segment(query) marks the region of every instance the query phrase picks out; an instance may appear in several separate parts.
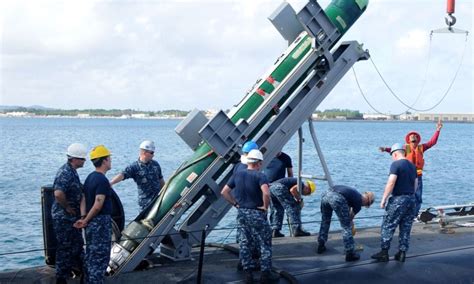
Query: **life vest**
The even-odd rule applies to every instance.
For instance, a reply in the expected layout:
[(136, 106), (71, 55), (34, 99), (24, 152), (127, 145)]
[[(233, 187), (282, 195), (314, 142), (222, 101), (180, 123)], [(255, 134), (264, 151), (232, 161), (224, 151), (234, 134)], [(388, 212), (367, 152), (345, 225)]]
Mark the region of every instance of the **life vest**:
[(424, 164), (423, 151), (423, 145), (418, 145), (416, 150), (414, 152), (411, 148), (411, 144), (407, 144), (405, 145), (406, 153), (406, 158), (416, 166), (418, 176), (421, 176)]

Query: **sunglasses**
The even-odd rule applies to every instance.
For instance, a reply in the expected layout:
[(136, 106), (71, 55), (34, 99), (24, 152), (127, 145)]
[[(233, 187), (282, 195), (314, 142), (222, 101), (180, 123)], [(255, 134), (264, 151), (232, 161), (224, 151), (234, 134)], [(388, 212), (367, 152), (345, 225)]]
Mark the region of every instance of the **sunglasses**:
[(146, 153), (148, 153), (152, 155), (154, 155), (154, 151), (146, 151)]

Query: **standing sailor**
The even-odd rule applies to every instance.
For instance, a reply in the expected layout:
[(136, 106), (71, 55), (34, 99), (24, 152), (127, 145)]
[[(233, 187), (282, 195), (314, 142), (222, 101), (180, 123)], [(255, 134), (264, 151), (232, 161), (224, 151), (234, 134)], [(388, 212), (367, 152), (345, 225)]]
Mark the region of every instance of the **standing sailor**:
[[(420, 209), (421, 209), (423, 188), (422, 175), (424, 164), (424, 152), (436, 145), (440, 132), (440, 131), (443, 126), (441, 119), (438, 119), (436, 130), (432, 137), (428, 142), (422, 144), (418, 144), (421, 142), (421, 137), (418, 132), (412, 131), (407, 134), (405, 138), (405, 150), (406, 158), (416, 166), (417, 174), (417, 181), (418, 179), (417, 188), (415, 193), (416, 203), (416, 211), (415, 218), (418, 214)], [(393, 149), (384, 147), (379, 147), (380, 151), (385, 152), (391, 153)]]
[(335, 185), (322, 195), (321, 204), (321, 210), (322, 218), (318, 240), (317, 254), (322, 254), (326, 249), (325, 243), (326, 244), (332, 216), (334, 210), (341, 224), (344, 246), (346, 255), (345, 258), (346, 261), (356, 261), (360, 258), (359, 254), (355, 252), (354, 242), (352, 230), (353, 226), (353, 219), (358, 212), (360, 211), (362, 206), (370, 207), (375, 198), (373, 192), (365, 192), (361, 195), (356, 189), (343, 185)]
[(90, 151), (90, 159), (95, 167), (95, 171), (89, 174), (84, 183), (84, 194), (81, 203), (81, 207), (82, 219), (77, 221), (74, 226), (77, 228), (85, 228), (86, 250), (85, 257), (86, 279), (86, 283), (103, 283), (106, 269), (110, 259), (111, 239), (112, 232), (111, 225), (112, 201), (111, 202), (112, 189), (108, 180), (105, 175), (111, 168), (111, 155), (109, 150), (103, 145), (99, 145)]
[(374, 259), (385, 262), (389, 260), (388, 252), (394, 232), (398, 225), (400, 229), (399, 236), (399, 250), (395, 257), (396, 260), (403, 262), (405, 261), (405, 254), (409, 247), (410, 234), (413, 221), (416, 211), (415, 198), (414, 194), (417, 187), (417, 176), (416, 167), (405, 158), (405, 149), (402, 144), (396, 143), (391, 148), (391, 154), (394, 161), (391, 165), (390, 169), (390, 173), (380, 205), (381, 209), (385, 208), (386, 212), (383, 221), (381, 231), (381, 251), (371, 256)]
[(67, 149), (67, 162), (58, 171), (55, 178), (53, 186), (55, 199), (52, 206), (52, 217), (54, 230), (57, 242), (55, 263), (57, 283), (67, 283), (66, 279), (70, 277), (73, 267), (80, 269), (82, 268), (83, 249), (83, 239), (80, 231), (72, 226), (80, 218), (80, 205), (82, 194), (82, 186), (76, 169), (83, 167), (87, 153), (86, 147), (78, 143), (73, 143)]
[[(267, 218), (267, 212), (270, 201), (270, 195), (268, 185), (267, 178), (260, 170), (263, 159), (262, 153), (258, 150), (251, 150), (247, 156), (247, 160), (248, 166), (247, 170), (237, 171), (223, 188), (221, 194), (226, 200), (238, 209), (237, 219), (238, 225), (241, 229), (240, 248), (239, 258), (245, 271), (246, 283), (253, 283), (253, 278), (252, 271), (255, 265), (255, 261), (252, 257), (252, 252), (248, 242), (260, 245), (261, 258), (260, 260), (262, 273), (261, 280), (262, 283), (268, 283), (271, 277), (272, 257), (271, 230)], [(233, 194), (230, 193), (234, 190)]]
[(155, 145), (153, 141), (145, 140), (140, 144), (139, 159), (131, 164), (121, 173), (117, 175), (111, 180), (110, 184), (113, 185), (125, 179), (132, 178), (136, 182), (138, 189), (138, 202), (141, 211), (145, 210), (159, 194), (161, 189), (165, 183), (159, 163), (153, 159), (155, 151)]

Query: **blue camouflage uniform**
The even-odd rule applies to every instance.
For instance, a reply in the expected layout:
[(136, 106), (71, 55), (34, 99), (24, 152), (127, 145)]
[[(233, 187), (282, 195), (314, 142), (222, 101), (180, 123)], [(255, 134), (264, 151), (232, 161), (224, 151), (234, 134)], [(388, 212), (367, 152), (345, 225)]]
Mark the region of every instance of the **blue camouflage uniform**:
[(327, 243), (328, 236), (331, 220), (333, 210), (339, 219), (342, 230), (344, 247), (346, 253), (354, 252), (354, 242), (352, 234), (352, 229), (350, 211), (352, 209), (354, 215), (358, 213), (362, 206), (362, 195), (355, 189), (347, 186), (339, 185), (335, 185), (333, 188), (322, 194), (321, 203), (321, 210), (322, 218), (318, 240), (319, 243)]
[(90, 220), (85, 229), (86, 241), (85, 265), (86, 271), (86, 283), (103, 283), (106, 270), (110, 259), (111, 239), (111, 220), (112, 204), (111, 200), (112, 190), (108, 180), (103, 173), (96, 172), (92, 172), (87, 178), (84, 184), (84, 194), (86, 202), (86, 209), (88, 213), (95, 202), (96, 195), (105, 195), (105, 199), (101, 211), (94, 217)]
[(410, 234), (413, 220), (416, 215), (416, 201), (414, 184), (416, 177), (416, 168), (412, 163), (405, 159), (401, 159), (393, 162), (390, 169), (390, 174), (396, 175), (397, 177), (394, 188), (385, 208), (386, 210), (383, 221), (381, 231), (381, 248), (388, 250), (396, 227), (399, 226), (399, 250), (406, 252), (409, 247)]
[(67, 203), (77, 212), (75, 216), (70, 215), (61, 205), (54, 200), (51, 210), (55, 235), (57, 240), (56, 257), (56, 277), (61, 278), (66, 278), (70, 276), (72, 267), (82, 268), (83, 248), (83, 241), (80, 229), (73, 228), (73, 224), (80, 218), (80, 203), (82, 195), (82, 185), (76, 170), (72, 167), (70, 163), (65, 163), (58, 171), (55, 178), (53, 186), (54, 190), (61, 190), (66, 196)]
[(263, 198), (261, 188), (262, 184), (268, 184), (267, 179), (265, 175), (255, 170), (242, 170), (236, 172), (231, 178), (227, 184), (230, 188), (234, 189), (233, 194), (238, 204), (237, 222), (240, 230), (240, 241), (239, 245), (240, 249), (239, 258), (245, 271), (250, 271), (256, 267), (256, 261), (253, 256), (254, 247), (259, 247), (260, 251), (260, 263), (261, 271), (270, 271), (272, 266), (271, 229), (267, 219), (266, 212), (257, 208), (263, 206)]
[(292, 194), (290, 193), (290, 189), (297, 184), (297, 178), (282, 178), (270, 184), (271, 201), (270, 218), (271, 222), (271, 226), (273, 230), (281, 230), (284, 216), (285, 209), (290, 220), (292, 229), (293, 233), (294, 231), (301, 227), (301, 208), (298, 202), (297, 203)]
[(158, 162), (154, 160), (152, 160), (147, 163), (146, 164), (139, 160), (131, 164), (122, 172), (124, 179), (133, 178), (137, 185), (138, 189), (138, 203), (142, 211), (159, 195), (161, 187), (160, 181), (163, 177), (161, 168)]

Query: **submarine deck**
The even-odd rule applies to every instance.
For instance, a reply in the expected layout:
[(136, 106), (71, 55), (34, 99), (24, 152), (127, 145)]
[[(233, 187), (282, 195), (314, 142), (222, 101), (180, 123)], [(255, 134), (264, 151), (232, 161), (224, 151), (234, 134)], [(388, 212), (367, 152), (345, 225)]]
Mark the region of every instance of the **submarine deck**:
[[(380, 227), (359, 229), (355, 237), (356, 245), (363, 248), (359, 251), (361, 259), (355, 262), (345, 262), (343, 245), (340, 232), (331, 232), (327, 244), (327, 251), (320, 255), (316, 253), (316, 235), (295, 238), (289, 237), (273, 239), (273, 270), (280, 274), (280, 279), (274, 283), (347, 283), (399, 283), (409, 281), (409, 283), (474, 283), (474, 227), (450, 226), (442, 230), (438, 224), (415, 223), (412, 230), (410, 247), (405, 263), (396, 262), (392, 257), (398, 249), (398, 232), (395, 233), (390, 251), (390, 261), (386, 263), (377, 263), (369, 257), (380, 250)], [(106, 283), (197, 283), (199, 248), (194, 248), (191, 260), (176, 262), (154, 255), (149, 260), (154, 264), (148, 269), (121, 274), (113, 278), (107, 278)], [(209, 245), (205, 248), (202, 283), (243, 283), (244, 273), (236, 269), (238, 261), (238, 244), (220, 245)], [(0, 283), (55, 283), (54, 269), (47, 266), (41, 266), (0, 273)], [(69, 283), (79, 283), (79, 280), (69, 280)], [(258, 281), (259, 273), (255, 272), (254, 276)]]

